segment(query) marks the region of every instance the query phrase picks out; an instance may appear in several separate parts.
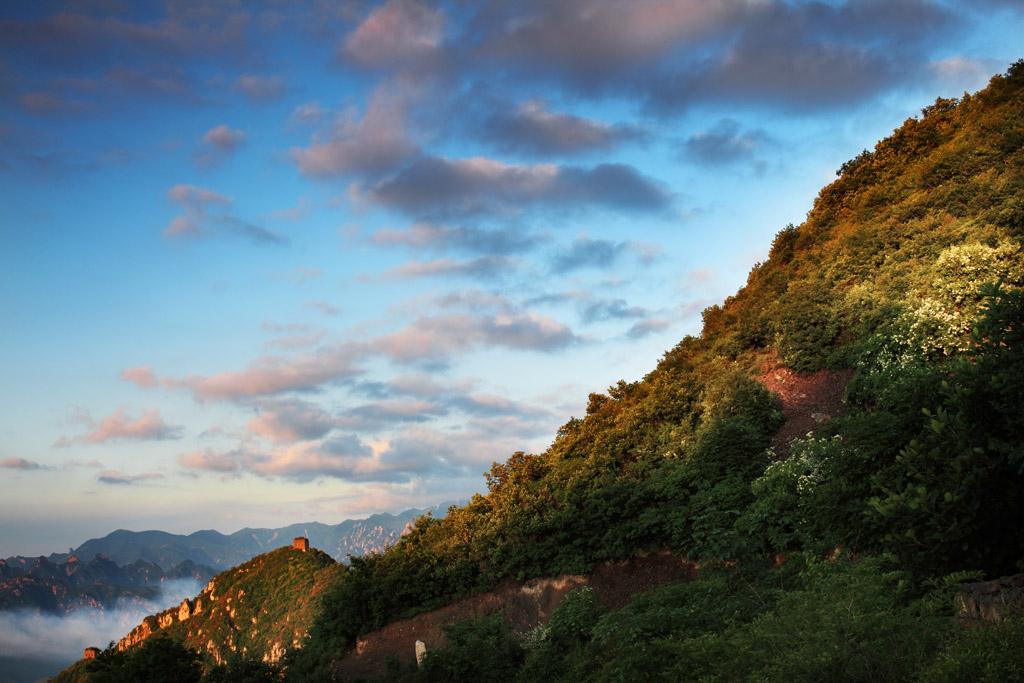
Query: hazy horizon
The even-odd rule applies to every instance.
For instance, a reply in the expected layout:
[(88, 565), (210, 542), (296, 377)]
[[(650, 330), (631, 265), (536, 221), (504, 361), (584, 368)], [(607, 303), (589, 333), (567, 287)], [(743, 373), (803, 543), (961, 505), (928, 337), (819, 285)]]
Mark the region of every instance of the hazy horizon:
[[(396, 517), (407, 511), (446, 507), (451, 504), (462, 504), (466, 501), (454, 503), (443, 501), (433, 505), (416, 506), (393, 511), (381, 511), (362, 516), (347, 518), (329, 522), (313, 519), (278, 525), (248, 526), (214, 528), (210, 527), (200, 528), (183, 528), (179, 531), (175, 531), (170, 528), (146, 527), (131, 528), (123, 526), (112, 528), (102, 533), (84, 537), (68, 546), (66, 551), (59, 546), (50, 547), (47, 540), (49, 536), (45, 533), (32, 539), (32, 546), (41, 550), (32, 553), (16, 552), (0, 553), (0, 560), (12, 557), (47, 557), (52, 554), (72, 553), (87, 542), (102, 539), (118, 531), (127, 531), (135, 533), (143, 533), (151, 531), (158, 531), (185, 536), (204, 531), (215, 531), (227, 537), (248, 529), (274, 529), (306, 524), (323, 524), (327, 526), (334, 526), (349, 521), (357, 521), (367, 519), (379, 514), (389, 514)], [(66, 526), (53, 529), (53, 537), (61, 539), (69, 538), (71, 533)], [(292, 539), (288, 539), (282, 545), (289, 545)], [(87, 561), (92, 558), (79, 558)]]

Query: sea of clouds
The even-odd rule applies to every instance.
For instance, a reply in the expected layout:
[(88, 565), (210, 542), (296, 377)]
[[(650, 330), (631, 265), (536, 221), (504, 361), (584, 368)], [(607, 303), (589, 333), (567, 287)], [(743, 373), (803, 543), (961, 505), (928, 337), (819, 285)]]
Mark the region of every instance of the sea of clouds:
[(199, 594), (204, 585), (195, 579), (181, 579), (162, 582), (160, 594), (153, 600), (138, 602), (121, 601), (112, 608), (102, 609), (91, 608), (79, 609), (62, 616), (25, 609), (0, 612), (0, 683), (30, 683), (52, 677), (82, 657), (85, 648), (93, 646), (103, 649), (123, 637), (147, 616), (161, 611)]

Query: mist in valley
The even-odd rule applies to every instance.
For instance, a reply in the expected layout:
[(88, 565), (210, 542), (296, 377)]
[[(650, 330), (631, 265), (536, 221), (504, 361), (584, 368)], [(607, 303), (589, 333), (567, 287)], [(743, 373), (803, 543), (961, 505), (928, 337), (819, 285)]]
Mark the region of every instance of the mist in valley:
[(85, 648), (93, 646), (105, 649), (111, 641), (118, 641), (147, 616), (162, 611), (198, 594), (205, 586), (196, 579), (180, 579), (162, 582), (158, 598), (146, 601), (119, 601), (115, 606), (106, 609), (88, 608), (79, 609), (62, 616), (25, 609), (0, 612), (0, 683), (27, 683), (50, 678), (82, 657)]

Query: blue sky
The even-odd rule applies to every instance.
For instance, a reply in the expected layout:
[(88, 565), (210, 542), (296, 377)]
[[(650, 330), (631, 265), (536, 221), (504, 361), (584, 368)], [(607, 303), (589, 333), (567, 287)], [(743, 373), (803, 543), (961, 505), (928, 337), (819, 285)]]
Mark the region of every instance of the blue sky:
[(975, 91), (1021, 56), (1024, 15), (1020, 2), (707, 0), (456, 2), (137, 2), (70, 1), (6, 4), (0, 12), (0, 377), (0, 556), (58, 551), (121, 527), (185, 532), (344, 519), (467, 497), (484, 488), (482, 473), (517, 450), (542, 451), (568, 417), (583, 415), (587, 393), (641, 377), (684, 335), (699, 333), (701, 310), (735, 292), (781, 228), (804, 219), (814, 197), (841, 165), (941, 96)]

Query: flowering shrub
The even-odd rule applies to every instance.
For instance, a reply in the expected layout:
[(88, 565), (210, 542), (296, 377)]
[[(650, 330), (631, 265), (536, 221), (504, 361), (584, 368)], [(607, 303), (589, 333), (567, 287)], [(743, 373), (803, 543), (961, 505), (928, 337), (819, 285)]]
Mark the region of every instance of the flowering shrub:
[(934, 280), (928, 296), (912, 306), (907, 322), (911, 335), (924, 353), (930, 355), (953, 355), (971, 350), (971, 343), (969, 337), (982, 301), (981, 288), (983, 284), (1000, 281), (1010, 288), (1018, 287), (1024, 278), (1024, 259), (1018, 244), (1005, 241), (994, 247), (978, 243), (957, 245), (948, 248), (941, 253), (934, 267)]

